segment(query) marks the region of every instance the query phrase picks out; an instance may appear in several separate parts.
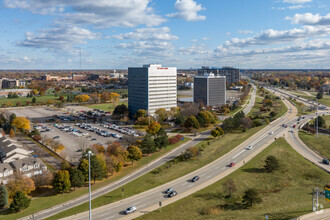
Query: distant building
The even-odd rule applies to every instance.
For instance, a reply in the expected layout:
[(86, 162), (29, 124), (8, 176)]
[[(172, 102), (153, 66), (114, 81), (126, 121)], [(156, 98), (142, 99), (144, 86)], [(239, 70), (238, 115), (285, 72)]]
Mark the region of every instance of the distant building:
[(86, 80), (95, 80), (99, 79), (99, 75), (97, 74), (87, 74), (86, 78), (88, 79)]
[(131, 115), (134, 115), (139, 109), (143, 109), (147, 110), (150, 115), (153, 115), (156, 110), (160, 108), (164, 108), (168, 110), (173, 107), (177, 107), (177, 67), (163, 67), (158, 64), (151, 64), (149, 65), (145, 65), (142, 67), (132, 67), (128, 68), (128, 107)]
[(82, 81), (87, 79), (86, 75), (84, 75), (72, 74), (72, 80), (75, 81)]
[(194, 79), (194, 85), (193, 98), (195, 103), (202, 104), (206, 106), (218, 106), (226, 104), (226, 77), (224, 76), (216, 76), (212, 73), (205, 73), (205, 75), (203, 76), (195, 76)]
[(203, 76), (206, 73), (212, 73), (216, 76), (225, 76), (226, 78), (226, 83), (227, 81), (230, 86), (232, 83), (236, 83), (240, 81), (240, 70), (236, 68), (231, 67), (213, 68), (215, 67), (202, 66), (202, 68), (200, 69), (198, 69), (198, 74), (199, 76)]
[(8, 97), (8, 94), (11, 93), (15, 93), (19, 96), (22, 97), (26, 97), (31, 91), (31, 89), (8, 89), (4, 90), (0, 90), (0, 97)]
[(13, 79), (9, 79), (3, 78), (5, 79), (1, 79), (1, 88), (4, 89), (11, 89), (15, 88), (19, 86), (19, 80)]

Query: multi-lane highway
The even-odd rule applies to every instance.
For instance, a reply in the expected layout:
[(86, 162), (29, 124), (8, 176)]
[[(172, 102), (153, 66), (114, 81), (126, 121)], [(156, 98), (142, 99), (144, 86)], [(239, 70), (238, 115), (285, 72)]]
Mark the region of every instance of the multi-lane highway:
[[(127, 176), (123, 177), (123, 178), (100, 189), (96, 190), (92, 192), (92, 199), (96, 198), (112, 191), (124, 185), (145, 174), (178, 156), (188, 148), (195, 145), (206, 138), (210, 136), (210, 131), (205, 131), (185, 144), (173, 150), (167, 154), (145, 166), (131, 174)], [(34, 219), (43, 219), (64, 211), (84, 203), (88, 202), (89, 196), (85, 195), (78, 198), (69, 201), (63, 204), (58, 205), (41, 211), (32, 215), (21, 218), (21, 220), (29, 219), (33, 218)], [(249, 103), (246, 103), (243, 107), (243, 111), (246, 115), (251, 110), (255, 102), (256, 88), (253, 84), (253, 89)]]
[[(209, 164), (197, 170), (177, 179), (163, 185), (123, 200), (92, 210), (93, 219), (114, 219), (125, 218), (130, 219), (159, 208), (159, 204), (166, 205), (191, 194), (219, 180), (237, 169), (259, 153), (275, 140), (275, 138), (282, 137), (288, 133), (288, 129), (281, 126), (284, 123), (292, 123), (296, 120), (295, 116), (297, 112), (293, 107), (291, 103), (284, 99), (285, 105), (294, 110), (290, 113), (287, 113), (280, 118), (273, 122), (225, 155)], [(175, 198), (167, 198), (163, 191), (172, 187), (179, 193)], [(131, 206), (137, 206), (137, 212), (127, 216), (122, 213), (126, 208)], [(84, 212), (67, 218), (65, 219), (88, 219), (88, 212)], [(200, 176), (200, 180), (196, 182), (192, 182), (190, 179), (197, 175)], [(227, 166), (232, 162), (237, 164), (233, 167)], [(251, 150), (246, 149), (249, 145), (253, 146)]]

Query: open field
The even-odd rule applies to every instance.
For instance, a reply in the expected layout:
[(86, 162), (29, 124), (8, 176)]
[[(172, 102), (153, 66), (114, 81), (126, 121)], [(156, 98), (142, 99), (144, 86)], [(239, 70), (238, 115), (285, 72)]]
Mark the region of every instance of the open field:
[[(64, 203), (69, 200), (76, 198), (88, 193), (88, 185), (87, 187), (77, 188), (76, 190), (69, 193), (59, 194), (52, 194), (32, 200), (29, 207), (21, 212), (12, 214), (7, 210), (0, 212), (0, 219), (13, 220), (26, 216), (51, 207), (60, 204)], [(117, 181), (127, 175), (144, 166), (154, 160), (160, 157), (173, 149), (186, 142), (190, 140), (189, 138), (185, 138), (185, 140), (181, 141), (174, 145), (170, 145), (166, 148), (158, 152), (153, 153), (147, 157), (143, 157), (140, 161), (136, 162), (132, 165), (121, 168), (123, 169), (118, 173), (114, 173), (114, 175), (103, 181), (92, 185), (92, 190), (98, 189), (110, 183)]]
[[(27, 100), (28, 101), (31, 103), (32, 101), (32, 97), (26, 98), (28, 97), (21, 97), (17, 98), (10, 99), (6, 98), (1, 98), (0, 101), (0, 107), (3, 104), (11, 103), (12, 105), (10, 106), (16, 106), (16, 103), (19, 102), (23, 105), (26, 105)], [(57, 101), (59, 99), (60, 95), (63, 95), (65, 99), (66, 97), (66, 95), (62, 94), (58, 94), (56, 98), (54, 94), (49, 94), (51, 95), (37, 96), (36, 97), (36, 101), (39, 102), (47, 102), (48, 100), (52, 100), (52, 102)]]
[(316, 134), (309, 134), (304, 131), (300, 131), (299, 134), (299, 138), (310, 148), (316, 152), (320, 155), (325, 158), (330, 158), (330, 150), (329, 145), (330, 141), (330, 137), (329, 135), (325, 135), (319, 134), (317, 139), (316, 137)]
[[(330, 181), (330, 177), (327, 173), (313, 165), (306, 160), (295, 151), (291, 147), (284, 139), (280, 138), (266, 149), (238, 170), (221, 180), (210, 186), (174, 203), (162, 208), (161, 213), (158, 209), (137, 219), (140, 219), (223, 219), (227, 220), (236, 219), (242, 219), (246, 220), (265, 219), (265, 215), (269, 215), (269, 219), (290, 219), (312, 211), (311, 203), (312, 199), (311, 193), (313, 188), (317, 187), (321, 188)], [(260, 194), (263, 200), (262, 203), (255, 205), (249, 209), (243, 209), (241, 202), (241, 198), (244, 192), (248, 188), (255, 188)], [(272, 155), (279, 159), (280, 165), (280, 170), (270, 173), (266, 173), (263, 167), (265, 158), (269, 155)], [(231, 178), (236, 186), (237, 190), (232, 197), (228, 197), (224, 192), (222, 184)], [(330, 204), (323, 199), (319, 199), (320, 203), (326, 208), (330, 208)]]
[[(115, 103), (104, 103), (100, 104), (86, 105), (84, 106), (92, 109), (99, 109), (105, 111), (113, 111), (115, 108)], [(118, 100), (117, 105), (126, 104), (127, 106), (127, 101), (119, 101)]]

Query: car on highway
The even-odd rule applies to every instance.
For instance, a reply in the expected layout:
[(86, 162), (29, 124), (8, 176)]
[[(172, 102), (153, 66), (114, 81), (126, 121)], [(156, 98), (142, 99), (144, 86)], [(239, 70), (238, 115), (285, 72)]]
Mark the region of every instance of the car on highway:
[(170, 192), (174, 191), (174, 188), (170, 188), (168, 189), (163, 193), (167, 194), (172, 193)]
[(125, 215), (130, 214), (136, 211), (137, 210), (136, 206), (132, 206), (128, 208), (124, 211), (124, 214), (127, 214)]
[(268, 133), (271, 135), (273, 135), (274, 132), (272, 131)]
[(192, 178), (192, 182), (195, 182), (199, 180), (201, 178), (198, 176), (196, 176)]
[(57, 139), (61, 136), (54, 136), (53, 139)]
[(247, 150), (251, 150), (252, 149), (252, 145), (249, 145), (247, 148)]
[(323, 164), (329, 165), (329, 160), (324, 158), (322, 161)]
[(229, 167), (231, 167), (235, 166), (235, 163), (233, 162), (232, 161), (229, 165)]
[(177, 192), (175, 191), (173, 191), (169, 194), (168, 195), (169, 198), (173, 197), (177, 195)]

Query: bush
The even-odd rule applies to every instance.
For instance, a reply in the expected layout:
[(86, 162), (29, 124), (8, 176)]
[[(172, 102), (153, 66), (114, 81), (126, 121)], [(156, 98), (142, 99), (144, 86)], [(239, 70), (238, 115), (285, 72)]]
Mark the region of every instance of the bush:
[(12, 203), (10, 205), (10, 209), (14, 212), (18, 212), (26, 208), (28, 208), (31, 200), (27, 198), (27, 196), (23, 193), (19, 191), (14, 195)]
[(182, 140), (183, 136), (181, 135), (177, 135), (175, 136), (168, 139), (168, 140), (170, 144), (175, 144)]

